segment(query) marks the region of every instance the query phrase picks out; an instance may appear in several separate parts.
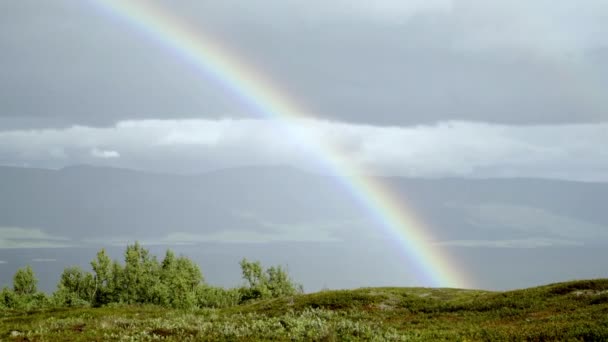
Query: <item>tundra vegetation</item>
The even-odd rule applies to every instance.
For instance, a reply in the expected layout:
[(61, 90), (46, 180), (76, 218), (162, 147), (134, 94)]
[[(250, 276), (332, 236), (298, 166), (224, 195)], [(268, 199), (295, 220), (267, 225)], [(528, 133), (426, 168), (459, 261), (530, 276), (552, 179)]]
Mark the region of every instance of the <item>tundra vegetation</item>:
[(240, 264), (244, 282), (241, 287), (227, 289), (207, 285), (198, 266), (186, 257), (176, 255), (169, 249), (161, 262), (136, 242), (125, 249), (123, 264), (111, 259), (102, 248), (91, 263), (91, 271), (86, 271), (78, 267), (68, 267), (62, 273), (56, 291), (49, 295), (38, 292), (36, 276), (29, 266), (18, 270), (14, 276), (12, 288), (4, 288), (0, 293), (0, 340), (30, 341), (67, 340), (81, 341), (130, 340), (217, 341), (293, 340), (462, 341), (526, 340), (539, 341), (595, 341), (608, 340), (608, 279), (573, 281), (514, 291), (502, 292), (440, 288), (365, 288), (353, 290), (341, 290), (304, 294), (301, 286), (294, 282), (283, 267), (275, 266), (266, 269), (259, 263), (243, 259)]

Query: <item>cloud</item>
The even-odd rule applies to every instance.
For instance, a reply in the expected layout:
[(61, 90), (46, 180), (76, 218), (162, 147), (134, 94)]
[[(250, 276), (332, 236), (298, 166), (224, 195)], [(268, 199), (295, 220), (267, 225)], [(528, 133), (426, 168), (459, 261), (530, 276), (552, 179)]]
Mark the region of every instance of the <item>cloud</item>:
[[(379, 20), (383, 21), (390, 20), (403, 20), (415, 15), (423, 13), (439, 11), (449, 11), (453, 9), (453, 0), (416, 0), (408, 1), (380, 0), (372, 2), (366, 1), (355, 1), (339, 0), (333, 1), (322, 6), (318, 3), (314, 5), (318, 11), (322, 12), (322, 15), (333, 17), (350, 17), (354, 16), (363, 19)], [(310, 11), (312, 6), (308, 0), (307, 2), (301, 1), (300, 6), (306, 11)]]
[[(352, 235), (354, 230), (363, 228), (362, 220), (343, 220), (279, 223), (266, 219), (255, 213), (235, 210), (231, 214), (246, 221), (245, 226), (258, 227), (254, 230), (228, 229), (204, 233), (173, 232), (163, 237), (157, 238), (150, 238), (143, 240), (127, 236), (108, 238), (86, 239), (82, 242), (90, 244), (107, 244), (120, 246), (127, 245), (136, 239), (146, 245), (193, 245), (206, 242), (229, 243), (262, 243), (285, 242), (330, 242), (343, 241)], [(360, 236), (359, 230), (356, 235)]]
[(116, 151), (110, 150), (101, 150), (103, 149), (93, 148), (90, 153), (93, 157), (97, 158), (106, 159), (118, 158), (120, 157), (120, 153)]
[(451, 207), (463, 209), (472, 225), (489, 231), (507, 231), (530, 235), (541, 235), (550, 239), (559, 239), (571, 241), (583, 241), (592, 242), (602, 240), (608, 241), (608, 227), (569, 216), (564, 214), (530, 206), (502, 203), (460, 204), (447, 205)]
[[(603, 94), (608, 84), (608, 59), (604, 58), (608, 44), (608, 29), (604, 23), (608, 7), (603, 0), (513, 1), (459, 0), (373, 1), (265, 1), (261, 4), (240, 0), (204, 2), (193, 1), (161, 2), (163, 10), (186, 22), (192, 31), (210, 35), (244, 64), (270, 80), (278, 90), (321, 118), (341, 121), (388, 125), (428, 124), (454, 120), (517, 124), (602, 122), (608, 120), (608, 100)], [(3, 67), (0, 81), (1, 129), (68, 127), (72, 125), (107, 126), (123, 120), (246, 117), (260, 114), (240, 95), (229, 91), (207, 73), (201, 73), (179, 54), (126, 22), (121, 21), (87, 2), (75, 6), (67, 1), (55, 1), (42, 5), (32, 0), (0, 4), (0, 63)]]
[(207, 242), (228, 243), (261, 243), (284, 242), (332, 242), (340, 240), (322, 231), (317, 231), (311, 232), (310, 227), (304, 226), (282, 226), (283, 230), (278, 230), (274, 232), (263, 232), (247, 230), (229, 230), (214, 232), (203, 234), (198, 234), (179, 232), (170, 233), (166, 237), (160, 238), (137, 239), (128, 236), (105, 239), (85, 239), (84, 242), (91, 244), (107, 244), (117, 246), (123, 246), (132, 243), (135, 239), (146, 245), (194, 245)]
[(14, 240), (0, 239), (0, 249), (23, 249), (46, 248), (63, 248), (74, 247), (74, 244), (66, 242), (53, 241), (37, 240), (22, 240), (16, 239)]
[(0, 264), (7, 264), (7, 261), (1, 260), (0, 259)]
[(272, 232), (259, 232), (244, 230), (240, 231), (236, 230), (215, 232), (207, 234), (203, 234), (171, 233), (162, 241), (168, 244), (192, 242), (209, 242), (232, 243), (259, 243), (282, 242), (322, 242), (337, 241), (337, 239), (323, 232), (315, 231), (311, 233), (310, 227), (282, 226), (283, 229)]
[(473, 247), (500, 248), (526, 248), (580, 246), (588, 244), (592, 245), (608, 241), (608, 227), (598, 223), (594, 223), (559, 212), (553, 212), (548, 209), (508, 203), (497, 203), (487, 202), (482, 204), (454, 203), (445, 203), (446, 208), (455, 209), (461, 211), (467, 222), (471, 227), (476, 228), (475, 234), (481, 238), (451, 240), (435, 242), (440, 246)]
[(553, 239), (535, 238), (530, 239), (500, 240), (457, 240), (445, 241), (434, 243), (434, 245), (439, 246), (467, 247), (478, 248), (531, 248), (552, 247), (583, 246), (585, 243), (574, 241)]
[[(606, 134), (608, 124), (587, 124), (544, 126), (515, 126), (462, 122), (444, 122), (433, 125), (423, 125), (404, 127), (382, 127), (315, 120), (296, 121), (287, 132), (276, 121), (266, 120), (241, 119), (237, 120), (134, 120), (121, 122), (112, 127), (102, 128), (75, 126), (66, 129), (24, 130), (0, 132), (0, 157), (6, 164), (57, 167), (81, 163), (94, 163), (103, 161), (104, 165), (184, 173), (198, 172), (210, 169), (257, 164), (288, 164), (311, 169), (317, 168), (319, 154), (329, 153), (323, 146), (332, 146), (332, 151), (351, 160), (365, 171), (373, 174), (424, 177), (460, 176), (471, 177), (542, 177), (607, 181), (608, 152), (598, 146), (608, 145)], [(65, 151), (58, 159), (57, 151)], [(97, 150), (96, 157), (89, 152)], [(101, 151), (97, 146), (106, 146)]]
[(47, 240), (64, 241), (68, 240), (67, 238), (54, 236), (50, 235), (39, 229), (24, 228), (18, 227), (0, 227), (0, 239), (20, 239), (43, 240)]
[(49, 262), (56, 262), (57, 260), (58, 259), (50, 258), (36, 258), (32, 259), (32, 262), (40, 262), (44, 263)]
[(0, 249), (29, 248), (63, 248), (72, 246), (70, 239), (62, 237), (52, 236), (39, 229), (35, 229), (15, 227), (0, 227)]

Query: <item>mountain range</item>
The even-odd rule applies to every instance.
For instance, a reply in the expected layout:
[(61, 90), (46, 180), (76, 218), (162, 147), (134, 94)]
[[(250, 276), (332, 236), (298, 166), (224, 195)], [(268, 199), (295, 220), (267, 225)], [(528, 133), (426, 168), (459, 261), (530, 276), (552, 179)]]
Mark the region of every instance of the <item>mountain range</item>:
[[(231, 262), (251, 254), (267, 262), (288, 263), (296, 275), (299, 271), (305, 285), (315, 288), (331, 285), (344, 287), (414, 281), (415, 277), (401, 270), (416, 260), (407, 260), (407, 252), (393, 242), (394, 236), (376, 222), (366, 208), (361, 207), (334, 178), (286, 166), (256, 166), (219, 170), (197, 175), (158, 174), (140, 171), (79, 165), (58, 170), (0, 167), (0, 262), (3, 254), (44, 249), (46, 255), (35, 259), (50, 259), (70, 248), (93, 250), (100, 246), (120, 246), (137, 240), (150, 246), (172, 246), (177, 249), (215, 251), (204, 258), (209, 265), (220, 264), (219, 255), (229, 253)], [(413, 215), (438, 249), (445, 250), (476, 279), (479, 288), (509, 288), (550, 281), (606, 275), (608, 270), (601, 262), (608, 254), (605, 250), (608, 243), (608, 184), (539, 179), (423, 179), (388, 177), (381, 180), (395, 196), (408, 216)], [(314, 274), (315, 264), (325, 264), (331, 276)], [(504, 274), (505, 266), (519, 269), (509, 276)], [(561, 269), (569, 262), (581, 265), (570, 270)], [(387, 266), (381, 270), (372, 270), (378, 261)], [(495, 262), (481, 264), (479, 258)], [(238, 279), (233, 273), (228, 282)], [(4, 259), (19, 260), (5, 255)], [(308, 270), (296, 269), (294, 264)], [(371, 274), (360, 273), (367, 269)]]

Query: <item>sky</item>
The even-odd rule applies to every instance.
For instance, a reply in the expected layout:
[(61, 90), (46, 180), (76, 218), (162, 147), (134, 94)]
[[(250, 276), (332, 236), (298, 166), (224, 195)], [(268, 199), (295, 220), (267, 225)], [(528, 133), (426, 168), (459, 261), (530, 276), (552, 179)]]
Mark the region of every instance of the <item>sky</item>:
[[(0, 279), (28, 261), (38, 266), (37, 271), (72, 260), (83, 261), (97, 244), (115, 246), (139, 239), (153, 246), (172, 245), (194, 254), (204, 263), (234, 261), (231, 276), (215, 273), (221, 284), (234, 285), (238, 278), (237, 261), (246, 251), (271, 264), (290, 262), (308, 288), (412, 284), (413, 275), (402, 271), (414, 262), (371, 217), (336, 180), (317, 173), (327, 171), (314, 150), (319, 144), (348, 160), (363, 173), (380, 176), (406, 209), (417, 215), (432, 244), (479, 280), (470, 286), (499, 289), (606, 274), (606, 266), (595, 261), (606, 254), (608, 216), (602, 206), (608, 198), (608, 34), (608, 2), (601, 0), (409, 0), (296, 0), (150, 1), (196, 34), (209, 36), (249, 69), (256, 71), (305, 115), (289, 122), (292, 131), (248, 106), (241, 96), (199, 70), (173, 49), (102, 5), (103, 0), (0, 1), (0, 187)], [(503, 272), (516, 264), (517, 271)], [(306, 139), (292, 139), (293, 132)]]
[[(240, 60), (273, 81), (277, 89), (295, 99), (310, 118), (294, 123), (313, 138), (336, 147), (370, 174), (424, 177), (532, 177), (608, 181), (608, 123), (608, 98), (602, 94), (608, 83), (608, 4), (602, 0), (568, 1), (496, 1), (468, 0), (392, 1), (332, 1), (302, 0), (253, 2), (238, 0), (217, 1), (157, 1), (162, 8), (198, 31), (217, 39)], [(314, 169), (315, 161), (293, 152), (307, 148), (285, 138), (285, 133), (241, 103), (237, 94), (229, 93), (216, 82), (193, 70), (180, 56), (100, 6), (96, 1), (22, 1), (0, 2), (0, 165), (58, 168), (82, 163), (177, 173), (195, 173), (212, 169), (255, 164), (285, 164)]]

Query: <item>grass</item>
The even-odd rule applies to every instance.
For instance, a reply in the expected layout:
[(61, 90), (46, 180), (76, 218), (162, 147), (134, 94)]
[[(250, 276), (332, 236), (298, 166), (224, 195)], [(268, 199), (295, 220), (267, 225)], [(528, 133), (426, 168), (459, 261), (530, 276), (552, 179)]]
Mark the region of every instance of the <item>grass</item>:
[(190, 311), (174, 310), (151, 306), (117, 306), (97, 308), (54, 309), (26, 312), (20, 311), (3, 311), (0, 320), (0, 339), (11, 341), (101, 341), (109, 340), (135, 341), (255, 341), (276, 340), (355, 341), (359, 340), (394, 341), (608, 341), (608, 278), (563, 283), (507, 292), (495, 292), (472, 290), (424, 288), (365, 288), (354, 290), (324, 291), (316, 293), (256, 302), (224, 309), (206, 309)]

